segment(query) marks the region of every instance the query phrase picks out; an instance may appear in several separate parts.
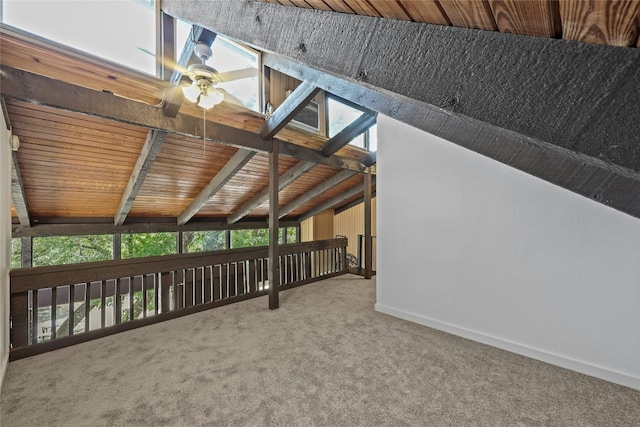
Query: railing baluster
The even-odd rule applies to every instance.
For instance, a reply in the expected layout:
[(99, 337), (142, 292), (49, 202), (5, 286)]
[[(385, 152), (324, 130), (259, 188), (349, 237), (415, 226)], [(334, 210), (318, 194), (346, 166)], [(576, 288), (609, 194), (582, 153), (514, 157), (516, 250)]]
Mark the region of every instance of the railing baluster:
[(141, 276), (142, 284), (142, 310), (143, 318), (147, 318), (147, 284), (146, 286), (147, 281), (150, 276), (148, 274), (144, 274), (146, 275)]
[(157, 315), (159, 311), (158, 302), (159, 304), (159, 289), (160, 289), (159, 285), (161, 274), (162, 273), (158, 273), (153, 275), (154, 300), (154, 315)]
[(69, 336), (73, 335), (73, 331), (75, 326), (75, 285), (69, 285), (69, 306), (68, 313), (69, 311), (68, 320), (68, 334)]
[(56, 339), (57, 307), (57, 287), (53, 286), (51, 293), (51, 313), (50, 317), (51, 333), (51, 340)]
[[(170, 290), (173, 284), (173, 272), (164, 272), (159, 274), (159, 283), (161, 302), (161, 313), (168, 313), (170, 310), (171, 299)], [(174, 295), (175, 291), (174, 289)], [(174, 298), (175, 299), (175, 294)]]
[(29, 305), (28, 291), (12, 294), (10, 304), (10, 309), (12, 320), (11, 339), (11, 343), (14, 348), (28, 345), (28, 337), (29, 333), (28, 326), (29, 318), (28, 303)]
[(134, 285), (133, 281), (134, 279), (133, 277), (129, 277), (129, 321), (131, 321), (135, 319), (134, 314)]
[(90, 300), (91, 286), (91, 282), (85, 282), (85, 308), (84, 306), (85, 312), (85, 332), (88, 332), (90, 329)]
[(119, 325), (122, 321), (122, 278), (118, 278), (116, 282), (115, 301), (115, 323)]
[(39, 290), (32, 290), (32, 302), (31, 325), (31, 343), (35, 345), (38, 341), (38, 324), (39, 302)]
[(207, 266), (203, 267), (203, 277), (204, 303), (210, 302), (212, 299), (213, 280), (212, 275), (212, 265)]
[(102, 280), (100, 284), (100, 320), (101, 328), (104, 328), (106, 325), (106, 281)]

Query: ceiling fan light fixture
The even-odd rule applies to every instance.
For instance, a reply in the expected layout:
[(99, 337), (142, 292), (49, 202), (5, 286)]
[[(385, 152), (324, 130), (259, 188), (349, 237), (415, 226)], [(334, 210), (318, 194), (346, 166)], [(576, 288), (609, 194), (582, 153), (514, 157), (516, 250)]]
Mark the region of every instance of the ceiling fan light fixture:
[(193, 103), (196, 103), (201, 93), (201, 89), (200, 88), (195, 81), (192, 84), (184, 86), (182, 88), (183, 93), (186, 99)]
[(212, 87), (208, 87), (201, 93), (198, 105), (202, 108), (208, 109), (212, 108), (217, 105), (223, 101), (224, 97), (223, 93), (219, 91)]

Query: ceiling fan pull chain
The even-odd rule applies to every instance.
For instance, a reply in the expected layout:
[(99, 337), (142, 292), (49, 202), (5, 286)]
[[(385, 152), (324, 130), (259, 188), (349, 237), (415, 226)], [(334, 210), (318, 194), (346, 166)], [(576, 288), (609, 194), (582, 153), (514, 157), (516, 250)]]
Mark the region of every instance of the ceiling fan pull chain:
[(206, 160), (206, 143), (205, 139), (206, 131), (206, 109), (203, 108), (203, 160)]

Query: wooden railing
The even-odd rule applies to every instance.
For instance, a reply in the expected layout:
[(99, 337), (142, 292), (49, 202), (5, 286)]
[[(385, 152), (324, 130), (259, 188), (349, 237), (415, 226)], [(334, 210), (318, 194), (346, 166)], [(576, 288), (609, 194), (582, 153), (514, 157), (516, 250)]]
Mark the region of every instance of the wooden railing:
[[(22, 358), (150, 324), (267, 294), (269, 289), (267, 265), (269, 247), (255, 247), (212, 252), (163, 256), (56, 266), (17, 269), (11, 271), (11, 360)], [(279, 249), (280, 291), (345, 273), (348, 268), (346, 261), (347, 239), (332, 239), (307, 243), (281, 245)]]

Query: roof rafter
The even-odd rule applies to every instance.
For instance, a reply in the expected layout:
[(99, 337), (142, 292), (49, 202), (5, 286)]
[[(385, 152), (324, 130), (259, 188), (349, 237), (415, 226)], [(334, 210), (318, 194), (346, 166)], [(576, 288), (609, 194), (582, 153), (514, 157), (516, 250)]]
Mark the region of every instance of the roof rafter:
[(240, 149), (232, 157), (185, 209), (177, 218), (177, 222), (180, 226), (186, 223), (223, 187), (256, 153), (251, 151)]
[(168, 132), (151, 129), (148, 133), (135, 165), (130, 176), (129, 181), (124, 191), (118, 208), (114, 218), (114, 224), (119, 226), (123, 224), (144, 181), (152, 165), (158, 154), (167, 135)]
[(298, 197), (280, 209), (280, 217), (282, 217), (323, 193), (356, 174), (356, 172), (344, 170), (328, 179), (322, 183)]
[[(332, 198), (303, 214), (297, 219), (301, 222), (314, 216), (328, 209), (332, 208), (341, 203), (345, 200), (351, 197), (364, 191), (364, 184), (358, 184), (350, 189)], [(371, 185), (376, 185), (376, 176), (371, 176)]]
[(29, 212), (29, 208), (25, 192), (16, 152), (12, 150), (11, 155), (12, 162), (11, 189), (11, 195), (20, 223), (24, 227), (29, 227), (32, 223)]
[[(201, 139), (203, 134), (196, 134), (196, 130), (202, 129), (202, 119), (180, 113), (174, 118), (166, 117), (158, 107), (89, 89), (9, 67), (3, 67), (0, 77), (0, 94), (5, 97), (102, 118)], [(206, 127), (205, 139), (215, 142), (255, 151), (270, 152), (272, 148), (271, 142), (263, 140), (259, 135), (250, 131), (218, 123), (214, 123)], [(365, 166), (359, 161), (335, 156), (327, 158), (310, 148), (279, 140), (282, 155), (335, 167), (363, 171)]]
[[(263, 190), (241, 206), (227, 218), (227, 223), (232, 224), (238, 221), (266, 201), (269, 196), (269, 186), (263, 189)], [(293, 182), (300, 176), (316, 166), (313, 162), (302, 161), (291, 168), (279, 177), (279, 181), (278, 190), (281, 191)]]
[(294, 90), (265, 122), (261, 127), (258, 132), (263, 139), (270, 139), (275, 135), (308, 104), (311, 100), (321, 89), (306, 81), (304, 81)]
[(377, 114), (371, 115), (364, 113), (334, 136), (323, 146), (321, 153), (325, 156), (329, 156), (337, 152), (341, 148), (347, 145), (355, 138), (364, 132), (376, 123)]

